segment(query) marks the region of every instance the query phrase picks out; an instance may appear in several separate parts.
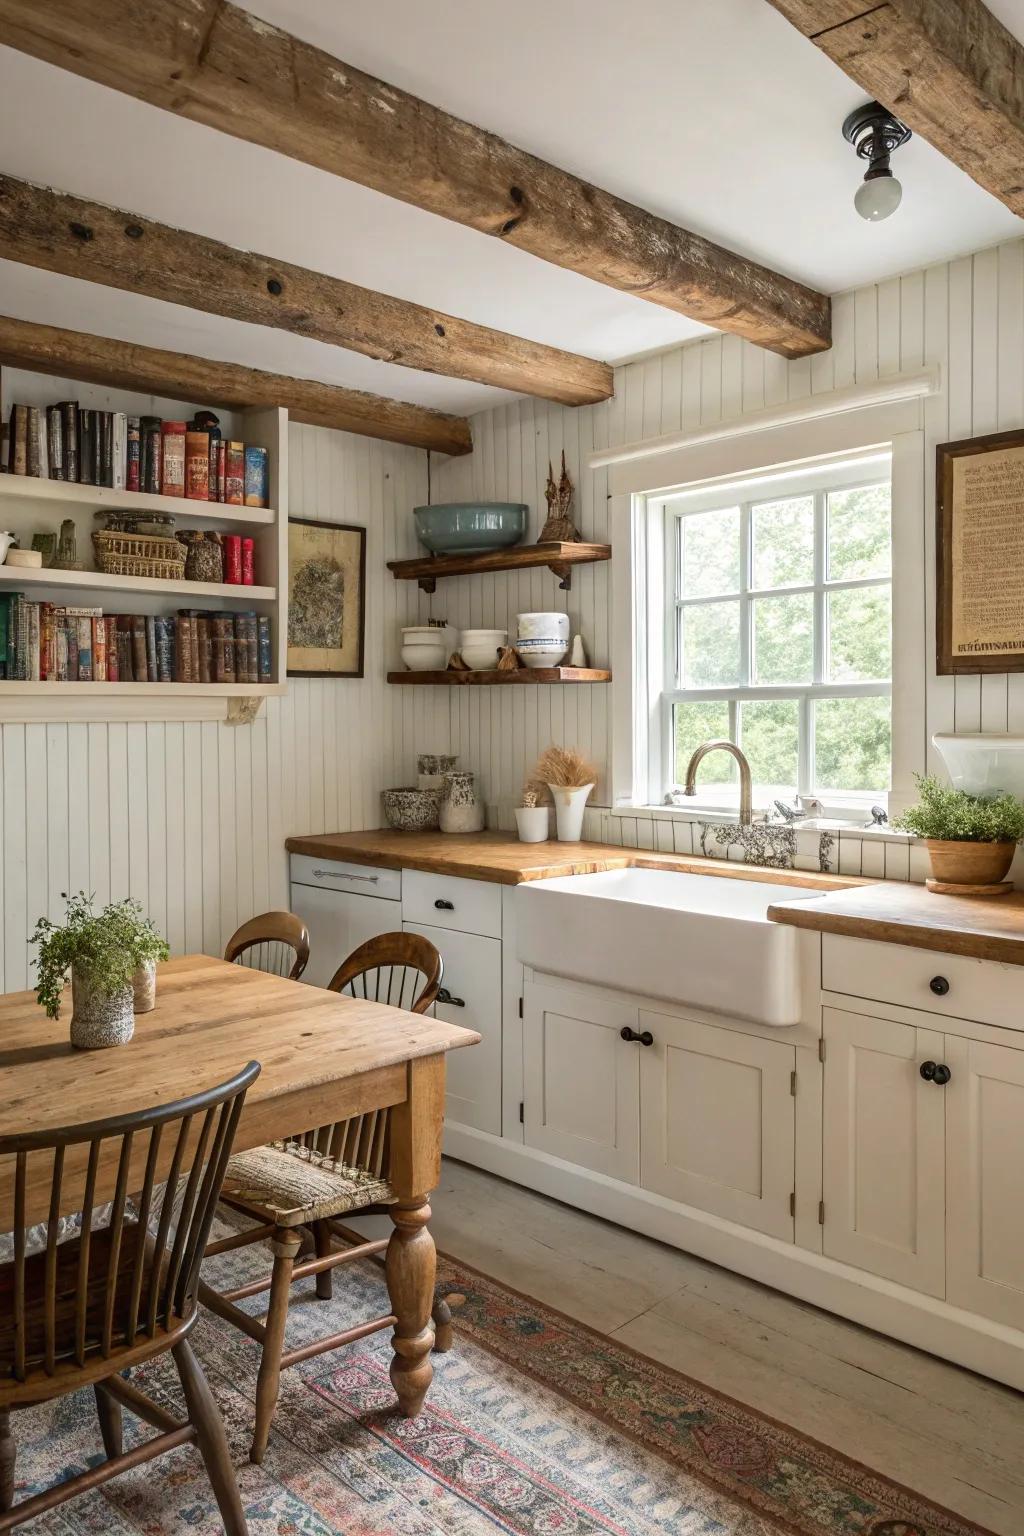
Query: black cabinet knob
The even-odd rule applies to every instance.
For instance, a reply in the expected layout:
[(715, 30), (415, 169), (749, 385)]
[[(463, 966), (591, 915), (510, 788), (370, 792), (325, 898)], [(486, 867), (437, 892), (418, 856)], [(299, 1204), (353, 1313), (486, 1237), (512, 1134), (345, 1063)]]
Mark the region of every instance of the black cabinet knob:
[(929, 1060), (922, 1063), (919, 1070), (921, 1078), (944, 1087), (951, 1079), (951, 1071), (947, 1065)]
[(920, 1067), (920, 1076), (927, 1081), (933, 1081), (937, 1070), (937, 1064), (933, 1061), (928, 1060), (922, 1063)]
[(639, 1043), (646, 1047), (652, 1046), (654, 1042), (653, 1034), (648, 1030), (638, 1033), (628, 1026), (624, 1026), (620, 1031), (620, 1038), (628, 1043)]
[(435, 900), (434, 905), (436, 910), (454, 911), (454, 903), (448, 900), (439, 898)]
[(933, 993), (939, 996), (945, 996), (950, 991), (950, 982), (943, 976), (939, 975), (931, 978), (929, 985)]

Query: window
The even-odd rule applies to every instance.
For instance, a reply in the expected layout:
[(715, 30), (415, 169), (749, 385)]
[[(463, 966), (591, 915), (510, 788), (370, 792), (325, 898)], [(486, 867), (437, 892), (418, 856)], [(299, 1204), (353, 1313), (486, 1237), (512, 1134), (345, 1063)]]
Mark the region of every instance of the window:
[[(664, 500), (666, 627), (662, 692), (663, 782), (681, 787), (693, 750), (709, 738), (726, 737), (741, 746), (750, 763), (759, 805), (804, 793), (831, 802), (871, 800), (889, 789), (891, 766), (891, 457), (877, 454), (680, 493)], [(698, 768), (698, 788), (704, 805), (736, 803), (737, 765), (724, 754), (712, 754)]]

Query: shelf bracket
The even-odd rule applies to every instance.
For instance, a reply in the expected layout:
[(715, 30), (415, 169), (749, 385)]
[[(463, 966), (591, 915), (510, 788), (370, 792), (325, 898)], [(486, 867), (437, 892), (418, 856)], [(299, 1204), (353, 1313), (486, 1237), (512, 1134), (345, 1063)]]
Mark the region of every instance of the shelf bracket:
[(551, 562), (548, 567), (555, 576), (559, 578), (559, 589), (566, 591), (571, 590), (572, 576), (572, 564), (567, 562)]
[(233, 726), (250, 725), (254, 723), (260, 711), (263, 701), (262, 696), (235, 696), (228, 699), (226, 723)]
[(420, 576), (417, 580), (417, 584), (420, 590), (430, 595), (434, 594), (436, 590), (436, 578), (432, 576)]

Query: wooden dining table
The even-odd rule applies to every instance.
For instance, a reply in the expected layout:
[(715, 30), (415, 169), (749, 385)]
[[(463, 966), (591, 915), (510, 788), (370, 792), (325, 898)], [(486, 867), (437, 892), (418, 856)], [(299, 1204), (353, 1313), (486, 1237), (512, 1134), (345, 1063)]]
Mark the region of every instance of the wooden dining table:
[[(248, 1091), (233, 1146), (239, 1151), (376, 1110), (390, 1109), (388, 1179), (396, 1196), (386, 1274), (394, 1327), (391, 1376), (403, 1408), (416, 1410), (429, 1384), (435, 1249), (429, 1230), (429, 1196), (439, 1181), (444, 1108), (446, 1051), (479, 1042), (476, 1032), (423, 1015), (346, 996), (201, 955), (187, 955), (158, 966), (156, 1008), (136, 1017), (134, 1037), (126, 1046), (95, 1051), (73, 1049), (68, 1038), (70, 994), (57, 1021), (47, 1019), (31, 991), (0, 995), (0, 1129), (6, 1134), (49, 1130), (170, 1103), (228, 1080), (251, 1059), (261, 1063), (261, 1073)], [(27, 1223), (48, 1220), (50, 1172), (44, 1168), (26, 1184)], [(13, 1159), (0, 1159), (0, 1233), (13, 1227)], [(75, 1170), (69, 1148), (61, 1214), (75, 1212), (74, 1188), (84, 1189), (84, 1168)], [(112, 1195), (116, 1168), (99, 1170), (96, 1204)], [(128, 1188), (142, 1187), (145, 1149), (140, 1145)]]

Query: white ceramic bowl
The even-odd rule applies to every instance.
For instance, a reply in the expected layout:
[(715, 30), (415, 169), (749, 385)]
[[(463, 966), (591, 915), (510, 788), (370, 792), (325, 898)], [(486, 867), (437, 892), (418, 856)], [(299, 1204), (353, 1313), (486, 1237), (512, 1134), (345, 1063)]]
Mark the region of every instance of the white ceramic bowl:
[(568, 614), (556, 612), (532, 612), (517, 615), (517, 632), (520, 640), (536, 638), (554, 641), (563, 639), (568, 645), (570, 629), (570, 622)]
[(932, 741), (942, 757), (954, 787), (975, 796), (990, 797), (1003, 793), (1010, 793), (1024, 799), (1024, 735), (1000, 733), (977, 733), (943, 734), (933, 735)]
[(412, 671), (440, 671), (446, 668), (448, 657), (447, 647), (441, 631), (439, 640), (408, 641), (401, 646), (401, 658), (406, 668)]
[(527, 667), (536, 669), (557, 667), (565, 654), (567, 647), (564, 641), (537, 640), (517, 642), (516, 650)]
[(461, 632), (459, 652), (469, 668), (475, 671), (496, 669), (499, 649), (505, 646), (507, 639), (507, 631), (495, 629), (468, 629)]

